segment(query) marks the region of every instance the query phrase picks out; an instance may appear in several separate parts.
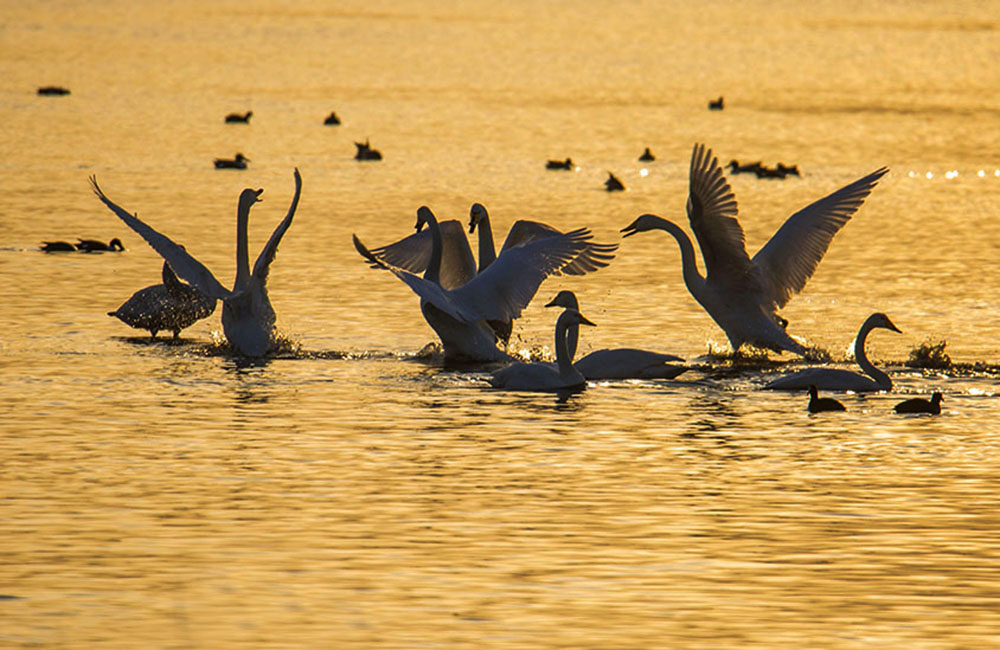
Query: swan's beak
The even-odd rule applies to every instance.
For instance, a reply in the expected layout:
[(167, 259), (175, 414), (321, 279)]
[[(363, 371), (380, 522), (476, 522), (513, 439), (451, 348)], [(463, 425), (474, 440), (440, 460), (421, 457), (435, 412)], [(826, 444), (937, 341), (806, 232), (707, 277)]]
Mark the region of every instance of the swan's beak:
[(263, 199), (260, 196), (264, 190), (263, 191), (263, 188), (255, 190), (256, 197), (256, 201), (260, 202)]
[(597, 327), (595, 326), (597, 325), (586, 318), (581, 314), (578, 313), (580, 324), (585, 325)]
[(476, 226), (476, 222), (475, 217), (470, 217), (469, 226), (469, 234), (473, 234), (475, 231)]
[(622, 238), (626, 238), (640, 232), (637, 228), (636, 223), (634, 222), (626, 227), (620, 230), (621, 233), (624, 233)]
[(562, 306), (557, 302), (558, 298), (559, 297), (555, 298), (551, 301), (544, 305), (544, 307), (549, 308), (547, 307)]

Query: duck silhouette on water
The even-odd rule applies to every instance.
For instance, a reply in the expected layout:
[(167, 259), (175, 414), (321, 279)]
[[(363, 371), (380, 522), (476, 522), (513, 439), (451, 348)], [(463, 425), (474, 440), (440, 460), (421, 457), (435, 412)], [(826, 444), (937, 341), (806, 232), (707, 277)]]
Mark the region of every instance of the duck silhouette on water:
[(237, 153), (233, 159), (215, 159), (214, 164), (215, 168), (220, 169), (246, 169), (250, 159), (245, 156), (241, 153)]
[(934, 392), (930, 401), (920, 398), (909, 399), (899, 403), (894, 408), (895, 412), (901, 414), (940, 414), (941, 408), (942, 394), (939, 392)]
[(382, 155), (380, 151), (371, 147), (368, 139), (363, 143), (356, 142), (354, 143), (357, 148), (355, 159), (360, 161), (367, 160), (382, 160)]
[(567, 157), (564, 161), (556, 160), (548, 160), (546, 164), (546, 169), (553, 170), (573, 170), (575, 166), (571, 158)]
[(605, 187), (607, 192), (619, 191), (623, 191), (625, 188), (624, 184), (611, 172), (609, 170), (608, 174), (608, 178), (605, 182)]
[(62, 241), (52, 242), (43, 242), (42, 251), (50, 253), (55, 252), (120, 252), (125, 250), (121, 240), (117, 238), (113, 238), (107, 243), (98, 240), (82, 239), (78, 239), (78, 243), (74, 244)]
[(810, 413), (829, 412), (834, 412), (847, 411), (842, 403), (835, 399), (829, 398), (820, 398), (818, 395), (818, 388), (812, 384), (809, 388), (810, 399), (807, 408)]
[(252, 111), (248, 111), (244, 114), (236, 113), (232, 113), (228, 114), (225, 118), (225, 123), (240, 123), (249, 124), (250, 119), (254, 113)]
[(324, 120), (324, 125), (340, 125), (341, 121), (335, 112), (331, 112)]

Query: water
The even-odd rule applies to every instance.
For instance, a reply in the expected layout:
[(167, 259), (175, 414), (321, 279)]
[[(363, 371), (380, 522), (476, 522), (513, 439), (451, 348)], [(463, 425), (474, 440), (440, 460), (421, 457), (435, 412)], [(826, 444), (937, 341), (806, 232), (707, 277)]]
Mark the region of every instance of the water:
[[(997, 3), (920, 4), (711, 2), (689, 7), (654, 2), (494, 3), (409, 1), (388, 3), (130, 3), (6, 2), (0, 20), (1, 277), (7, 289), (0, 319), (0, 558), (0, 646), (19, 648), (415, 648), (986, 647), (998, 641), (995, 394), (1000, 326), (995, 132), (1000, 125)], [(410, 233), (418, 205), (464, 221), (474, 200), (488, 205), (499, 237), (519, 217), (564, 227), (587, 225), (605, 242), (644, 211), (682, 220), (692, 143), (705, 141), (723, 159), (797, 163), (804, 178), (779, 181), (732, 177), (752, 253), (793, 210), (885, 164), (893, 169), (838, 238), (804, 291), (783, 310), (793, 332), (841, 359), (867, 314), (884, 310), (904, 333), (873, 333), (868, 351), (896, 380), (893, 394), (841, 396), (848, 413), (810, 417), (803, 397), (755, 390), (769, 377), (799, 363), (732, 369), (702, 356), (725, 338), (683, 288), (677, 246), (662, 232), (628, 238), (611, 267), (585, 277), (549, 279), (514, 330), (518, 348), (550, 347), (555, 313), (540, 306), (562, 288), (575, 290), (589, 319), (580, 350), (629, 345), (681, 354), (700, 366), (672, 381), (599, 383), (571, 398), (487, 391), (482, 373), (453, 371), (411, 359), (433, 337), (408, 289), (388, 273), (368, 269), (349, 244), (351, 232), (375, 246)], [(155, 342), (105, 315), (138, 288), (158, 282), (160, 259), (91, 195), (86, 177), (96, 174), (108, 196), (186, 245), (227, 284), (233, 277), (235, 199), (245, 186), (266, 188), (251, 218), (251, 246), (256, 252), (287, 209), (295, 165), (305, 179), (300, 209), (274, 263), (269, 286), (281, 328), (296, 350), (255, 365), (231, 359), (215, 347), (220, 312), (185, 331), (179, 343)], [(40, 241), (78, 237), (125, 240), (124, 254), (43, 255)], [(963, 371), (921, 372), (902, 365), (914, 346), (943, 340)], [(944, 414), (935, 418), (895, 416), (890, 407), (908, 395), (944, 391)], [(210, 161), (240, 151), (253, 160), (245, 172), (215, 171)], [(386, 155), (380, 163), (357, 164), (352, 141), (367, 138)], [(545, 172), (544, 160), (571, 156), (582, 168), (572, 173)], [(52, 83), (72, 88), (69, 97), (37, 97), (34, 88)], [(250, 126), (222, 124), (225, 113), (253, 109)], [(629, 189), (609, 196), (601, 185), (611, 169)], [(635, 160), (647, 145), (659, 158), (644, 167)], [(722, 93), (728, 108), (710, 113), (706, 102)], [(332, 109), (345, 121), (339, 128), (321, 125)]]

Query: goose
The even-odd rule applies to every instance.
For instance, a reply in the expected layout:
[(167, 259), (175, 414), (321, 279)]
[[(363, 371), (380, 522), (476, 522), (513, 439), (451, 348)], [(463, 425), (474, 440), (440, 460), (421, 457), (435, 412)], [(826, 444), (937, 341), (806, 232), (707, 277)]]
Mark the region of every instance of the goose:
[(216, 169), (247, 169), (247, 162), (250, 162), (250, 159), (246, 157), (241, 153), (237, 153), (233, 159), (214, 159), (214, 165)]
[(816, 385), (810, 385), (809, 388), (810, 399), (807, 408), (810, 413), (847, 411), (842, 403), (835, 399), (831, 398), (819, 398)]
[(522, 391), (553, 391), (585, 388), (587, 379), (572, 362), (572, 355), (567, 346), (567, 333), (570, 327), (577, 328), (581, 325), (596, 326), (575, 309), (565, 309), (557, 320), (555, 330), (555, 346), (557, 361), (555, 365), (548, 363), (515, 363), (492, 373), (489, 382), (492, 387), (509, 390)]
[(546, 169), (553, 170), (573, 170), (575, 166), (571, 158), (567, 157), (565, 161), (555, 160), (548, 160), (546, 164)]
[(90, 178), (92, 189), (101, 201), (124, 222), (147, 241), (170, 265), (177, 275), (190, 283), (211, 299), (223, 301), (222, 318), (223, 331), (232, 349), (242, 355), (252, 357), (262, 356), (272, 349), (275, 341), (275, 314), (269, 299), (266, 284), (271, 266), (282, 238), (292, 223), (301, 193), (301, 177), (299, 171), (294, 169), (295, 191), (287, 214), (275, 229), (257, 258), (252, 271), (249, 265), (247, 232), (250, 208), (260, 200), (261, 189), (244, 189), (239, 196), (237, 212), (236, 276), (232, 291), (227, 289), (214, 277), (211, 271), (177, 244), (110, 200), (99, 187), (94, 176)]
[(605, 182), (605, 187), (608, 192), (618, 191), (622, 191), (626, 188), (621, 181), (612, 173), (612, 172), (608, 171), (608, 178)]
[(249, 123), (251, 116), (252, 118), (253, 112), (248, 110), (245, 114), (233, 113), (228, 114), (225, 118), (225, 123)]
[(216, 298), (210, 298), (195, 287), (182, 283), (173, 272), (168, 263), (164, 261), (162, 269), (162, 284), (152, 285), (136, 292), (124, 303), (114, 311), (106, 312), (110, 316), (115, 317), (133, 328), (148, 330), (154, 340), (159, 330), (172, 330), (174, 339), (178, 338), (181, 330), (212, 314), (216, 307)]
[[(687, 367), (669, 364), (684, 361), (681, 357), (638, 349), (626, 348), (596, 350), (572, 364), (589, 380), (614, 379), (671, 379), (686, 371)], [(562, 290), (545, 307), (559, 306), (569, 310), (579, 311), (579, 304), (576, 296), (572, 291)], [(570, 359), (575, 357), (578, 342), (579, 326), (570, 325), (567, 335), (567, 346)]]
[(810, 368), (784, 376), (765, 385), (764, 389), (781, 390), (800, 390), (812, 385), (824, 390), (865, 392), (888, 391), (892, 389), (892, 380), (887, 374), (877, 368), (868, 360), (865, 349), (866, 338), (872, 330), (878, 328), (887, 329), (898, 333), (902, 333), (884, 313), (874, 313), (866, 319), (859, 330), (854, 346), (854, 353), (857, 364), (868, 376), (842, 369), (828, 368)]
[(77, 249), (83, 252), (120, 252), (125, 250), (121, 240), (117, 238), (113, 238), (107, 243), (97, 240), (79, 239), (76, 245)]
[(933, 414), (935, 415), (940, 414), (941, 408), (942, 394), (939, 392), (934, 392), (930, 401), (919, 398), (908, 399), (895, 405), (894, 409), (896, 413), (902, 414), (911, 413)]
[(357, 149), (355, 157), (356, 160), (382, 160), (382, 154), (378, 150), (371, 148), (368, 139), (364, 143), (354, 142)]
[(422, 314), (441, 340), (446, 362), (489, 362), (511, 359), (496, 346), (497, 337), (487, 321), (510, 321), (517, 318), (533, 297), (542, 281), (578, 256), (586, 248), (592, 235), (588, 229), (583, 228), (541, 239), (502, 251), (493, 264), (467, 282), (454, 288), (444, 287), (441, 278), (443, 247), (441, 230), (436, 218), (428, 207), (422, 205), (417, 212), (416, 228), (418, 232), (427, 226), (431, 234), (432, 248), (423, 278), (406, 269), (395, 266), (370, 252), (357, 236), (353, 237), (355, 248), (373, 267), (389, 270), (419, 295)]
[(340, 125), (341, 121), (335, 112), (331, 112), (324, 120), (324, 125)]
[(743, 230), (737, 219), (737, 202), (717, 160), (704, 145), (696, 144), (693, 150), (689, 174), (690, 192), (687, 204), (688, 218), (702, 252), (706, 276), (698, 271), (693, 244), (687, 234), (677, 224), (652, 214), (644, 214), (622, 230), (624, 237), (655, 229), (664, 230), (674, 237), (680, 248), (684, 282), (691, 294), (726, 334), (735, 354), (744, 343), (760, 348), (804, 354), (807, 350), (785, 332), (787, 322), (776, 313), (793, 295), (802, 289), (825, 253), (833, 237), (853, 216), (877, 182), (889, 170), (884, 167), (836, 191), (793, 214), (751, 259), (746, 252)]
[(649, 147), (646, 147), (642, 155), (638, 159), (639, 161), (644, 162), (648, 162), (655, 161), (655, 157), (652, 153)]

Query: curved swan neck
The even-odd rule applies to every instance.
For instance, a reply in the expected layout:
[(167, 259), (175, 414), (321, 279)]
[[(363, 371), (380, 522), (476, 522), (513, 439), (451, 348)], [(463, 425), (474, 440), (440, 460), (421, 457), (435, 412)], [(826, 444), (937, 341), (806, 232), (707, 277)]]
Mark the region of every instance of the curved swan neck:
[(238, 290), (249, 285), (251, 274), (249, 263), (248, 238), (248, 225), (250, 208), (252, 203), (241, 199), (238, 205), (237, 220), (237, 249), (236, 253), (237, 257), (237, 266), (234, 290)]
[(693, 243), (685, 231), (673, 222), (660, 218), (656, 218), (658, 227), (672, 235), (679, 245), (682, 261), (683, 278), (688, 289), (696, 296), (704, 284), (705, 279), (698, 270)]
[(431, 232), (432, 246), (431, 255), (423, 278), (440, 285), (440, 273), (442, 258), (442, 252), (443, 244), (439, 225), (435, 217), (428, 211), (425, 219)]
[(567, 327), (567, 333), (565, 337), (567, 349), (567, 354), (571, 363), (576, 354), (578, 343), (580, 326), (577, 324), (572, 324)]
[(478, 272), (481, 273), (497, 258), (491, 223), (488, 214), (484, 213), (484, 216), (478, 221), (476, 226), (478, 230), (478, 247), (479, 255)]
[(855, 341), (855, 347), (854, 351), (857, 364), (867, 374), (874, 379), (881, 388), (887, 390), (892, 388), (892, 381), (888, 375), (873, 365), (867, 357), (865, 348), (866, 340), (868, 335), (874, 327), (870, 318), (862, 326)]
[(569, 351), (567, 345), (567, 331), (570, 327), (567, 322), (568, 318), (568, 312), (564, 312), (557, 321), (555, 332), (555, 344), (557, 363), (560, 375), (565, 378), (573, 374), (574, 369), (572, 362), (572, 356)]

